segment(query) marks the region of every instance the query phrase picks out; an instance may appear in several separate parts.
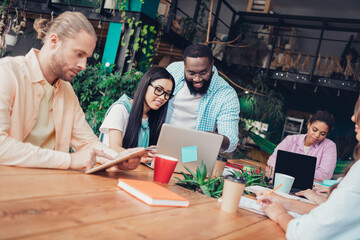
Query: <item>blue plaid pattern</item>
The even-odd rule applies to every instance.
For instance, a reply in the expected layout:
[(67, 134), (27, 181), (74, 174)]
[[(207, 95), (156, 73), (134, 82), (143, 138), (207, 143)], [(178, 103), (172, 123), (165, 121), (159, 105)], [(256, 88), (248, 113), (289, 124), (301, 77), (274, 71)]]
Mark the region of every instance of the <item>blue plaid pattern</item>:
[[(208, 131), (213, 132), (217, 128), (218, 133), (228, 137), (230, 141), (230, 148), (238, 143), (238, 126), (240, 107), (236, 91), (222, 78), (219, 75), (216, 67), (213, 67), (213, 74), (208, 91), (202, 98), (200, 101), (196, 125), (196, 129), (202, 131)], [(167, 69), (173, 76), (176, 84), (174, 93), (174, 97), (185, 84), (184, 78), (185, 71), (183, 62), (176, 62), (169, 65)], [(173, 97), (169, 102), (166, 120), (168, 124), (173, 111)]]

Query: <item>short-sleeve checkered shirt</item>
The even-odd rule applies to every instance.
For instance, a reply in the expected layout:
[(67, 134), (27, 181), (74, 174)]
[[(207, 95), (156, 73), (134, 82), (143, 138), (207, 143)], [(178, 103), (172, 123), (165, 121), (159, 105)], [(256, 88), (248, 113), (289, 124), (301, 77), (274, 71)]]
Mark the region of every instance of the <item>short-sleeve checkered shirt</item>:
[[(196, 122), (196, 129), (202, 131), (207, 131), (214, 132), (216, 128), (218, 133), (226, 136), (230, 141), (229, 149), (233, 149), (238, 142), (238, 126), (240, 107), (236, 91), (222, 78), (218, 74), (216, 67), (213, 67), (213, 74), (209, 88), (206, 94), (202, 98), (199, 105), (198, 114)], [(174, 110), (176, 111), (173, 106), (173, 101), (179, 91), (183, 87), (185, 82), (184, 79), (185, 71), (183, 62), (177, 62), (170, 64), (166, 69), (171, 73), (175, 80), (175, 86), (174, 97), (169, 102), (168, 110), (166, 120), (167, 124), (168, 123)]]

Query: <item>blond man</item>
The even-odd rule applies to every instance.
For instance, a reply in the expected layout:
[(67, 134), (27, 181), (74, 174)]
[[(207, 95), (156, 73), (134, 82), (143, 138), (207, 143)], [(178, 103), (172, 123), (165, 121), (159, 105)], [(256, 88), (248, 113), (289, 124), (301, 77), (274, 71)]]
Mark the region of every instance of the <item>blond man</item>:
[[(87, 58), (91, 57), (96, 44), (97, 37), (91, 24), (83, 14), (76, 12), (65, 12), (50, 22), (45, 19), (35, 20), (34, 27), (38, 34), (38, 38), (43, 39), (43, 46), (41, 50), (31, 49), (25, 56), (13, 57), (7, 57), (0, 60), (0, 164), (30, 167), (87, 170), (95, 165), (97, 160), (106, 161), (111, 160), (116, 153), (112, 150), (101, 144), (99, 140), (94, 134), (86, 120), (77, 98), (70, 83), (77, 74), (86, 68)], [(123, 170), (131, 170), (138, 166), (140, 159), (136, 158), (117, 166)], [(69, 153), (70, 146), (74, 149), (74, 153)]]

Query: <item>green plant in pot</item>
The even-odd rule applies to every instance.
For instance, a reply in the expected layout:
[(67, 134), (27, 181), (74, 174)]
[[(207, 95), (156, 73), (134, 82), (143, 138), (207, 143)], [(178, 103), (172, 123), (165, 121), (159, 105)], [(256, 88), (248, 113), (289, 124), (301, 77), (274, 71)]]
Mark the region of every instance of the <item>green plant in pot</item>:
[[(175, 183), (178, 185), (191, 190), (196, 191), (210, 197), (218, 198), (222, 196), (223, 187), (224, 183), (224, 177), (218, 177), (214, 178), (208, 177), (207, 179), (207, 172), (206, 165), (201, 161), (201, 166), (196, 169), (196, 172), (194, 172), (185, 166), (184, 166), (188, 173), (181, 172), (184, 178), (184, 179), (177, 178), (179, 182)], [(244, 170), (240, 168), (238, 172), (234, 170), (230, 173), (234, 176), (241, 177), (245, 178), (247, 182), (246, 186), (258, 185), (267, 187), (267, 184), (264, 179), (265, 173), (260, 169), (251, 168), (251, 170)]]
[(234, 176), (238, 177), (242, 177), (246, 179), (246, 186), (250, 186), (257, 185), (267, 187), (267, 183), (265, 180), (265, 172), (262, 171), (261, 166), (258, 171), (256, 168), (252, 167), (249, 168), (251, 169), (243, 169), (235, 165), (233, 166), (237, 168), (240, 170), (232, 170), (231, 173)]
[(196, 170), (196, 172), (194, 172), (185, 166), (184, 167), (188, 172), (188, 174), (181, 172), (182, 176), (183, 174), (184, 179), (179, 179), (181, 178), (175, 177), (180, 181), (176, 183), (176, 184), (191, 190), (196, 191), (210, 197), (218, 198), (221, 197), (223, 188), (224, 181), (223, 177), (212, 178), (210, 177), (207, 178), (207, 171), (206, 166), (202, 161), (201, 164)]

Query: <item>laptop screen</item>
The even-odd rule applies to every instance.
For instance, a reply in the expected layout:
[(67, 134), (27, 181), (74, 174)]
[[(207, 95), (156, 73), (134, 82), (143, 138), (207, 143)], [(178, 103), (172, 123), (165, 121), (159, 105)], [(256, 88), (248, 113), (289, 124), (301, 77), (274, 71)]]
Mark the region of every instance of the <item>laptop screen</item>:
[(313, 185), (315, 171), (316, 163), (317, 158), (312, 156), (298, 154), (281, 150), (278, 150), (275, 168), (275, 173), (280, 173), (292, 176), (295, 178), (292, 189), (303, 190), (308, 189), (312, 189)]

